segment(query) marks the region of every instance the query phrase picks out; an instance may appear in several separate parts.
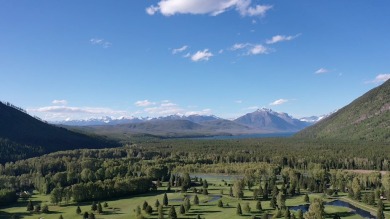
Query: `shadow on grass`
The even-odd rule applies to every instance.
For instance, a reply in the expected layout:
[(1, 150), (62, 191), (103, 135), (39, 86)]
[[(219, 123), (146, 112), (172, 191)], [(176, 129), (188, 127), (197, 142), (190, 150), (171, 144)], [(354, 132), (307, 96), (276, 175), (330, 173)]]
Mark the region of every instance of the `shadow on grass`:
[(332, 218), (337, 215), (341, 217), (342, 218), (354, 215), (356, 214), (352, 212), (340, 212), (336, 213), (333, 213), (325, 214), (328, 219), (329, 217)]
[(212, 210), (194, 210), (190, 213), (195, 214), (199, 214), (204, 213), (202, 214), (209, 213), (217, 213), (222, 211)]

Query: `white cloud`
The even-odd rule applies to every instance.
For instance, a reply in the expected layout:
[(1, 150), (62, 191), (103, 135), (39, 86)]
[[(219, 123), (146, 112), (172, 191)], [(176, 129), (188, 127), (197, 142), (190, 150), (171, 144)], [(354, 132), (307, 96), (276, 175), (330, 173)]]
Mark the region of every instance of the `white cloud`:
[(138, 107), (145, 107), (157, 104), (155, 102), (151, 102), (148, 100), (139, 100), (141, 101), (136, 101), (134, 104)]
[(298, 35), (292, 36), (278, 35), (274, 36), (270, 39), (265, 42), (268, 44), (272, 44), (285, 41), (289, 41), (294, 39), (298, 37), (299, 35), (300, 37), (300, 34), (296, 34)]
[(256, 45), (255, 45), (249, 49), (249, 53), (247, 54), (251, 55), (266, 54), (268, 53), (268, 48), (267, 48), (260, 44)]
[(210, 51), (209, 53), (208, 49), (205, 49), (202, 51), (198, 51), (194, 54), (191, 56), (191, 60), (195, 62), (202, 61), (207, 61), (213, 56), (214, 56)]
[(289, 101), (286, 99), (280, 99), (276, 100), (273, 102), (269, 104), (275, 106), (276, 105), (280, 105), (285, 103)]
[(67, 105), (68, 102), (65, 100), (54, 100), (53, 99), (52, 104), (55, 104), (58, 105), (56, 104), (61, 105)]
[(390, 73), (386, 73), (388, 74), (380, 74), (376, 76), (374, 80), (370, 81), (367, 82), (370, 83), (382, 83), (390, 79)]
[(158, 12), (165, 16), (171, 16), (177, 14), (208, 14), (214, 16), (216, 16), (228, 10), (234, 9), (239, 12), (241, 16), (264, 16), (268, 10), (273, 7), (269, 5), (252, 5), (252, 0), (160, 0), (157, 5), (158, 6), (153, 5), (147, 8), (146, 9), (146, 14), (153, 15)]
[(185, 110), (181, 108), (174, 103), (167, 101), (162, 101), (158, 106), (145, 108), (144, 111), (149, 114), (152, 115), (163, 116), (179, 114), (185, 114)]
[(91, 38), (90, 41), (91, 44), (94, 45), (98, 45), (104, 47), (102, 48), (107, 48), (111, 47), (112, 43), (107, 41), (103, 39), (95, 38)]
[(241, 100), (238, 100), (234, 101), (235, 103), (240, 104), (244, 101)]
[(233, 51), (240, 50), (245, 50), (247, 51), (243, 54), (246, 55), (252, 55), (267, 54), (269, 53), (269, 49), (266, 47), (260, 44), (242, 43), (239, 43), (235, 44), (229, 49)]
[(172, 54), (175, 54), (180, 53), (186, 50), (188, 47), (189, 46), (185, 45), (179, 48), (175, 49), (172, 50)]
[(315, 74), (322, 74), (330, 72), (328, 71), (330, 70), (323, 68), (318, 69), (316, 72), (315, 70)]
[(210, 109), (204, 109), (200, 111), (189, 111), (185, 113), (186, 116), (193, 115), (210, 115), (212, 114), (212, 110)]

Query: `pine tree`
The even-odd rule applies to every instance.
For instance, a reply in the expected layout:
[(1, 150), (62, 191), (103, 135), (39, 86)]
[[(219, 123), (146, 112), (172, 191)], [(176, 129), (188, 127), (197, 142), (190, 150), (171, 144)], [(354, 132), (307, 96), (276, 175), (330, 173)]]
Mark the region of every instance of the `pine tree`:
[(244, 212), (246, 213), (250, 213), (251, 209), (249, 205), (249, 203), (245, 203), (244, 208)]
[(45, 205), (43, 206), (41, 211), (43, 212), (41, 213), (49, 213), (49, 209), (48, 205)]
[(376, 214), (377, 218), (378, 219), (383, 219), (385, 218), (383, 210), (384, 210), (384, 206), (382, 200), (383, 199), (379, 199), (378, 201), (378, 205), (377, 216)]
[(34, 209), (34, 208), (33, 204), (31, 200), (30, 199), (27, 205), (27, 211), (33, 211)]
[(59, 219), (64, 219), (62, 215), (62, 213), (59, 217)]
[(80, 206), (77, 206), (76, 211), (77, 214), (81, 214), (81, 211)]
[(262, 215), (262, 219), (268, 219), (268, 215), (269, 214), (265, 213)]
[(146, 213), (150, 215), (153, 213), (153, 210), (151, 206), (149, 205), (148, 205), (145, 210)]
[(181, 207), (180, 208), (179, 213), (183, 215), (185, 214), (185, 208), (183, 204), (179, 206)]
[(140, 206), (137, 206), (136, 210), (136, 214), (137, 216), (141, 215), (141, 210)]
[(223, 207), (223, 203), (222, 200), (219, 200), (218, 203), (218, 207), (222, 208)]
[(99, 201), (97, 207), (97, 211), (99, 214), (103, 213), (103, 211), (102, 206), (100, 202)]
[(198, 213), (197, 218), (197, 219), (201, 219), (200, 215)]
[(229, 191), (229, 196), (232, 197), (233, 197), (233, 191), (232, 186), (230, 186)]
[(297, 213), (298, 215), (297, 219), (298, 218), (299, 219), (303, 219), (304, 217), (303, 216), (303, 212), (300, 208)]
[(88, 217), (88, 219), (95, 219), (95, 217), (94, 213), (90, 213)]
[(142, 206), (142, 210), (145, 210), (148, 205), (148, 202), (146, 201), (145, 200)]
[(287, 208), (284, 213), (284, 218), (286, 219), (290, 219), (291, 215), (291, 213), (289, 209)]
[(155, 206), (157, 209), (160, 205), (160, 203), (158, 199), (156, 199)]
[(176, 212), (175, 207), (172, 205), (169, 211), (169, 218), (172, 219), (177, 219), (177, 215)]
[(91, 206), (91, 210), (94, 211), (98, 210), (97, 209), (97, 205), (94, 201)]
[(83, 217), (83, 219), (88, 219), (89, 217), (89, 216), (88, 212), (84, 212)]
[(168, 206), (168, 198), (166, 193), (164, 193), (163, 201), (163, 205), (166, 206)]
[(184, 203), (185, 212), (188, 212), (190, 210), (191, 206), (190, 200), (187, 198), (185, 198)]
[(306, 193), (304, 197), (304, 202), (309, 203), (310, 201), (308, 194)]
[(256, 204), (256, 210), (260, 211), (261, 213), (262, 209), (262, 205), (260, 200), (258, 200)]
[(195, 195), (194, 198), (193, 203), (194, 201), (194, 205), (199, 205), (199, 199), (197, 195)]
[(158, 210), (158, 219), (163, 219), (164, 218), (163, 207), (162, 205), (159, 205)]
[(203, 188), (202, 194), (204, 195), (208, 195), (208, 189), (206, 187), (204, 190)]
[(108, 207), (108, 203), (106, 201), (104, 204), (105, 209), (106, 208)]
[(236, 213), (238, 215), (242, 215), (242, 211), (240, 203), (237, 204)]

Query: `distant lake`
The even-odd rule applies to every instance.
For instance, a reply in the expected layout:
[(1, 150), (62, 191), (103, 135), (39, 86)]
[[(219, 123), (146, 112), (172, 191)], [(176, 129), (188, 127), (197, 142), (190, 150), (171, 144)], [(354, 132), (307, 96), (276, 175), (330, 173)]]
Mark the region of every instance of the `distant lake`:
[(188, 139), (205, 140), (221, 140), (238, 139), (242, 139), (261, 138), (282, 137), (290, 137), (295, 134), (295, 132), (291, 133), (276, 133), (258, 134), (251, 134), (237, 135), (233, 135), (223, 136), (225, 135), (217, 136), (199, 137), (190, 138)]

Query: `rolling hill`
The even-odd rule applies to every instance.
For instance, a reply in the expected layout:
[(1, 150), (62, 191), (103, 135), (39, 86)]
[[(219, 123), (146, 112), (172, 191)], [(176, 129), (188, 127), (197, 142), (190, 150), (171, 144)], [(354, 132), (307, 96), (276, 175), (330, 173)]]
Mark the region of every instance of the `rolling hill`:
[(377, 87), (369, 91), (346, 106), (325, 119), (306, 129), (296, 134), (296, 137), (303, 138), (331, 139), (350, 140), (361, 140), (379, 142), (385, 142), (390, 143), (390, 79), (388, 81)]
[(89, 136), (71, 131), (67, 130), (67, 129), (48, 124), (40, 120), (29, 115), (24, 111), (19, 108), (15, 107), (10, 104), (5, 104), (0, 102), (0, 163), (40, 155), (46, 153), (63, 150), (68, 150), (82, 148), (99, 148), (115, 146), (118, 144), (112, 141), (95, 136)]

